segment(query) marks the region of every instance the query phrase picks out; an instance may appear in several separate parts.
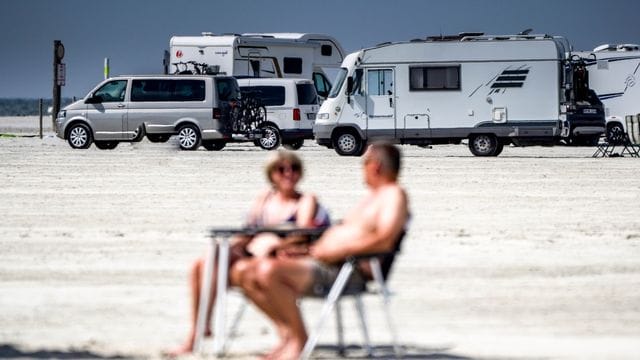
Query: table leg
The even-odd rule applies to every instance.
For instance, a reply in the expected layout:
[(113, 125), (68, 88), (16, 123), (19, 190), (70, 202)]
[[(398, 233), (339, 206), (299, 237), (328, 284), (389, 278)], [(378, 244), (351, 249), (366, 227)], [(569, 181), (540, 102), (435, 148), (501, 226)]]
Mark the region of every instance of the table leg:
[(217, 292), (214, 317), (214, 352), (216, 356), (222, 356), (225, 351), (226, 336), (225, 329), (226, 299), (229, 264), (229, 240), (227, 237), (223, 237), (218, 242), (219, 250), (218, 261), (217, 284)]

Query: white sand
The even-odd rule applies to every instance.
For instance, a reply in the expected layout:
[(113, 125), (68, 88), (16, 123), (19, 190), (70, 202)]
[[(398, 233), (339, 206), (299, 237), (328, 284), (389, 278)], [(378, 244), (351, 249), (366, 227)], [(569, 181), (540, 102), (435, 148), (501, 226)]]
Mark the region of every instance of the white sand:
[[(625, 158), (592, 159), (593, 148), (544, 147), (506, 148), (500, 158), (473, 158), (466, 147), (461, 145), (425, 149), (403, 146), (405, 161), (402, 181), (410, 194), (413, 222), (390, 283), (395, 293), (392, 306), (402, 341), (414, 358), (463, 357), (478, 358), (637, 359), (640, 347), (640, 159)], [(0, 137), (0, 358), (11, 350), (34, 357), (37, 351), (74, 357), (83, 355), (157, 358), (162, 350), (180, 343), (187, 329), (188, 308), (186, 280), (188, 263), (204, 251), (209, 226), (239, 224), (254, 195), (265, 186), (261, 166), (268, 153), (248, 144), (231, 145), (220, 152), (180, 152), (173, 140), (165, 144), (122, 144), (114, 151), (72, 150), (66, 142), (54, 137), (49, 128), (46, 138)], [(307, 141), (299, 152), (309, 169), (301, 188), (315, 192), (337, 219), (364, 193), (358, 158), (347, 158)], [(270, 325), (255, 309), (249, 310), (230, 349), (232, 358), (249, 358), (268, 349), (275, 339)], [(367, 298), (371, 334), (376, 345), (390, 345), (377, 298)], [(37, 118), (0, 118), (0, 132), (37, 135)], [(347, 302), (347, 341), (354, 344), (361, 340)], [(306, 319), (315, 322), (320, 304), (316, 301), (303, 302)], [(336, 335), (330, 323), (320, 343), (332, 344)], [(232, 309), (238, 304), (238, 296), (229, 299)], [(324, 351), (323, 358), (335, 357), (335, 353)]]

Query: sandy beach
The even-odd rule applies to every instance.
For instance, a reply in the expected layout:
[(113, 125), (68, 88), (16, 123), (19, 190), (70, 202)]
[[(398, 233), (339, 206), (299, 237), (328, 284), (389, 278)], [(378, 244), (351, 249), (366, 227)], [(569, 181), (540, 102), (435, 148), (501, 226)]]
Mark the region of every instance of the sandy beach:
[[(640, 162), (639, 158), (591, 158), (594, 147), (507, 147), (498, 158), (475, 158), (463, 144), (424, 148), (401, 146), (405, 157), (401, 181), (409, 193), (413, 217), (409, 233), (391, 276), (393, 316), (409, 359), (637, 359), (640, 353)], [(51, 119), (45, 116), (45, 138), (23, 136), (38, 134), (38, 117), (0, 118), (0, 133), (19, 135), (0, 139), (0, 358), (119, 358), (154, 359), (183, 340), (188, 324), (187, 272), (189, 263), (206, 249), (210, 226), (240, 225), (253, 197), (266, 186), (261, 167), (269, 153), (250, 144), (230, 144), (222, 151), (180, 151), (174, 139), (166, 143), (122, 143), (114, 150), (75, 150), (51, 132)], [(334, 218), (339, 219), (364, 193), (359, 158), (343, 157), (308, 140), (299, 152), (308, 169), (300, 188), (315, 192)], [(258, 311), (250, 307), (229, 347), (231, 359), (252, 359), (268, 349), (276, 340), (272, 327)], [(383, 321), (378, 298), (366, 298), (372, 340), (377, 347), (388, 347), (391, 342)], [(347, 343), (359, 344), (361, 338), (349, 298), (344, 301)], [(337, 358), (327, 346), (335, 343), (335, 329), (331, 321), (323, 334), (318, 358)], [(321, 302), (306, 300), (301, 303), (307, 323), (315, 324)], [(206, 341), (205, 354), (185, 358), (212, 358), (211, 340)], [(229, 299), (230, 313), (240, 304), (241, 298), (235, 293)]]

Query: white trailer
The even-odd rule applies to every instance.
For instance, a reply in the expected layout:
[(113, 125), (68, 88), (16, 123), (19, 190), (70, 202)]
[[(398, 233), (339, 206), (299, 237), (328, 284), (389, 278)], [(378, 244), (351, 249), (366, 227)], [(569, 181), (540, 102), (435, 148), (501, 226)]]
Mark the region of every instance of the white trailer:
[(492, 36), (462, 34), (454, 36), (434, 37), (396, 43), (387, 43), (353, 53), (346, 57), (328, 99), (321, 105), (314, 129), (314, 135), (318, 144), (333, 148), (341, 155), (360, 155), (367, 141), (379, 138), (392, 139), (399, 143), (426, 146), (431, 144), (456, 143), (468, 138), (471, 152), (479, 156), (497, 156), (506, 144), (524, 145), (555, 144), (561, 140), (592, 143), (604, 132), (604, 117), (602, 107), (598, 100), (590, 102), (584, 79), (584, 69), (567, 59), (568, 46), (566, 39), (544, 35), (518, 35)]
[(338, 41), (333, 37), (321, 34), (293, 33), (226, 34), (217, 35), (203, 32), (201, 36), (175, 36), (170, 39), (169, 59), (165, 61), (167, 73), (189, 72), (194, 73), (213, 73), (223, 75), (275, 78), (301, 78), (313, 80), (319, 95), (323, 97), (327, 96), (331, 86), (323, 68), (338, 68), (344, 59), (344, 51)]
[(606, 44), (597, 47), (591, 52), (583, 52), (573, 53), (585, 59), (589, 73), (589, 85), (595, 92), (604, 105), (607, 124), (606, 136), (609, 141), (621, 141), (626, 129), (625, 115), (635, 115), (640, 113), (640, 86), (638, 82), (640, 75), (640, 45), (632, 44)]

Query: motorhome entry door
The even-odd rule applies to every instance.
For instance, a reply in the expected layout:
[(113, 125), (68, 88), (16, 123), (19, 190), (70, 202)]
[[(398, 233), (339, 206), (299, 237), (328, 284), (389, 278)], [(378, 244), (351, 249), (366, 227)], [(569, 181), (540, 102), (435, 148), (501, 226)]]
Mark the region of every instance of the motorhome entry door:
[(395, 136), (395, 93), (394, 68), (369, 68), (367, 71), (367, 111), (368, 118), (367, 131), (368, 137), (383, 136), (381, 137)]

